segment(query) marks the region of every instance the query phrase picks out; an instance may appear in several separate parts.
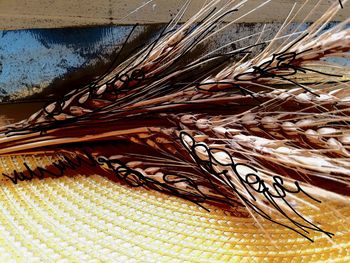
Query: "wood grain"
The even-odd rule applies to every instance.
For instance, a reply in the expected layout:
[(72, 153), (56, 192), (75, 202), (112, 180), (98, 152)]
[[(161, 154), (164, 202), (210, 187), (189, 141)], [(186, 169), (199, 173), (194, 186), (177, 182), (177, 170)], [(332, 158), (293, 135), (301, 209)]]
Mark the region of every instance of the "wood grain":
[[(0, 29), (9, 29), (66, 27), (91, 26), (112, 24), (155, 23), (166, 23), (176, 14), (185, 1), (165, 0), (156, 0), (150, 1), (132, 0), (128, 1), (116, 0), (49, 0), (0, 0)], [(268, 22), (281, 21), (286, 17), (294, 2), (300, 7), (304, 0), (273, 0), (258, 11), (241, 19), (239, 22), (251, 23), (254, 22)], [(310, 16), (309, 20), (314, 20), (322, 14), (333, 3), (339, 1), (335, 0), (323, 0), (318, 9)], [(238, 17), (245, 13), (252, 8), (264, 2), (263, 0), (250, 0), (241, 10), (226, 20)], [(204, 0), (193, 0), (190, 5), (182, 21), (187, 19), (195, 13), (203, 4)], [(340, 21), (349, 17), (350, 9), (350, 5), (345, 5), (344, 9), (339, 12), (335, 19)], [(316, 6), (317, 0), (311, 0), (306, 6), (301, 14), (299, 19), (309, 13), (312, 7)], [(149, 3), (139, 9), (137, 9), (145, 3)]]

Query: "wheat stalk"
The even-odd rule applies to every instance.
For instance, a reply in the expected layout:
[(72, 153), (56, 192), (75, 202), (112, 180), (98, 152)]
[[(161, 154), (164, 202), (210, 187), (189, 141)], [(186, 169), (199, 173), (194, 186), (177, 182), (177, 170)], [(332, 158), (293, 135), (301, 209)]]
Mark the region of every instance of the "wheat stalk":
[[(339, 9), (338, 5), (334, 5), (304, 32), (285, 33), (288, 26), (304, 5), (293, 15), (294, 6), (284, 24), (262, 53), (246, 61), (247, 55), (237, 63), (223, 62), (226, 67), (208, 68), (198, 76), (197, 71), (206, 63), (214, 63), (217, 57), (209, 53), (185, 66), (179, 66), (176, 62), (207, 38), (220, 31), (210, 32), (213, 26), (217, 26), (224, 16), (232, 13), (247, 1), (212, 1), (204, 6), (196, 15), (183, 25), (176, 27), (177, 21), (186, 8), (186, 4), (179, 16), (170, 23), (157, 41), (140, 50), (89, 86), (68, 93), (62, 99), (51, 104), (22, 122), (0, 128), (0, 155), (41, 152), (51, 149), (64, 149), (68, 144), (119, 141), (130, 143), (135, 152), (118, 150), (115, 146), (97, 150), (93, 146), (91, 151), (104, 167), (132, 186), (141, 186), (176, 195), (199, 204), (208, 201), (234, 206), (238, 204), (245, 206), (249, 214), (258, 220), (257, 215), (288, 228), (308, 238), (308, 229), (332, 236), (309, 219), (299, 214), (295, 207), (301, 203), (317, 209), (314, 204), (291, 191), (283, 199), (275, 197), (279, 194), (277, 177), (283, 178), (286, 189), (292, 189), (301, 181), (304, 192), (321, 199), (327, 198), (343, 202), (349, 202), (344, 194), (326, 190), (314, 183), (313, 178), (321, 178), (349, 186), (350, 103), (347, 83), (324, 85), (330, 75), (311, 69), (313, 65), (333, 67), (321, 59), (328, 57), (345, 56), (350, 49), (350, 30), (346, 28), (346, 21), (321, 34), (321, 30)], [(272, 191), (269, 196), (249, 184), (244, 178), (253, 170), (258, 173), (258, 178)], [(309, 78), (319, 75), (320, 84), (307, 86), (296, 81), (297, 73)], [(236, 52), (251, 50), (252, 45), (241, 50), (225, 53), (224, 58), (230, 57)], [(276, 89), (278, 84), (293, 84), (291, 89)], [(120, 77), (130, 78), (132, 74), (137, 75), (134, 80), (124, 81)], [(235, 166), (227, 165), (231, 162), (241, 165), (238, 172)], [(197, 22), (201, 22), (192, 31), (191, 26)], [(260, 43), (261, 33), (256, 40), (256, 45)], [(332, 76), (334, 81), (339, 81), (339, 76)], [(296, 34), (300, 35), (296, 40), (291, 38)], [(221, 4), (221, 8), (213, 9)]]
[[(333, 57), (345, 57), (350, 50), (350, 29), (346, 28), (350, 20), (349, 19), (326, 31), (321, 34), (319, 33), (337, 12), (340, 8), (338, 4), (334, 3), (332, 7), (306, 30), (299, 32), (301, 36), (293, 40), (290, 38), (295, 34), (289, 34), (290, 36), (278, 45), (281, 33), (287, 29), (287, 25), (283, 25), (281, 29), (270, 43), (261, 54), (245, 62), (240, 61), (227, 67), (215, 75), (208, 78), (198, 85), (203, 91), (232, 89), (233, 86), (228, 84), (235, 84), (234, 88), (258, 85), (265, 88), (274, 88), (270, 85), (283, 84), (289, 84), (298, 85), (308, 91), (307, 86), (300, 84), (294, 80), (300, 78), (304, 80), (316, 78), (318, 82), (329, 81), (331, 76), (335, 80), (345, 76), (334, 74), (329, 69), (334, 68), (336, 72), (339, 72), (340, 65), (325, 62), (322, 59)], [(344, 69), (340, 72), (349, 72), (349, 69)], [(323, 72), (319, 69), (326, 68), (328, 70)]]

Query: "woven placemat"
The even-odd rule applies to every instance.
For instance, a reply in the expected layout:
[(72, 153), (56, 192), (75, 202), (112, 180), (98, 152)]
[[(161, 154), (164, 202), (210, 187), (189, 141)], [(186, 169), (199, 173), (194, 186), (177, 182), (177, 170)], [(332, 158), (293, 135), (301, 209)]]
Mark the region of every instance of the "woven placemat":
[[(82, 167), (61, 177), (26, 180), (15, 184), (6, 178), (1, 176), (0, 207), (0, 262), (237, 262), (300, 262), (321, 261), (350, 262), (350, 221), (345, 219), (350, 216), (350, 206), (341, 207), (333, 203), (322, 203), (321, 210), (303, 210), (314, 220), (326, 223), (325, 228), (336, 235), (332, 240), (320, 234), (313, 234), (314, 244), (286, 229), (266, 221), (260, 221), (264, 232), (253, 219), (241, 217), (239, 209), (229, 212), (209, 205), (210, 213), (190, 202), (153, 191), (137, 188), (131, 188), (103, 177), (90, 168)], [(24, 161), (32, 166), (49, 164), (60, 156), (42, 156), (22, 156), (0, 157), (0, 174), (21, 168)], [(342, 216), (338, 216), (334, 211), (335, 207)]]

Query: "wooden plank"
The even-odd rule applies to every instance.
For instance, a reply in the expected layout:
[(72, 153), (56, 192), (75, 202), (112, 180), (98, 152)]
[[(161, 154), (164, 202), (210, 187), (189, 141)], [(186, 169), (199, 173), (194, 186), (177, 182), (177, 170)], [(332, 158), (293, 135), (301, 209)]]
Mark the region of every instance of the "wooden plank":
[[(147, 23), (164, 23), (168, 22), (170, 18), (176, 14), (185, 1), (157, 0), (150, 1), (134, 0), (67, 0), (2, 0), (0, 3), (0, 29), (42, 28), (87, 26), (121, 24)], [(243, 18), (239, 21), (248, 23), (257, 22), (266, 22), (283, 21), (287, 15), (295, 1), (299, 7), (306, 0), (273, 0), (257, 11)], [(314, 20), (321, 15), (334, 2), (338, 3), (338, 0), (324, 0), (314, 13), (310, 16), (309, 20)], [(183, 18), (185, 20), (192, 16), (203, 4), (204, 0), (192, 0), (187, 12)], [(249, 10), (265, 1), (266, 0), (249, 0), (245, 6), (232, 17), (236, 18), (244, 14)], [(341, 21), (349, 17), (350, 9), (350, 5), (345, 5), (344, 9), (339, 12), (335, 18), (335, 20)], [(316, 0), (311, 0), (305, 7), (299, 19), (309, 13), (318, 1)]]

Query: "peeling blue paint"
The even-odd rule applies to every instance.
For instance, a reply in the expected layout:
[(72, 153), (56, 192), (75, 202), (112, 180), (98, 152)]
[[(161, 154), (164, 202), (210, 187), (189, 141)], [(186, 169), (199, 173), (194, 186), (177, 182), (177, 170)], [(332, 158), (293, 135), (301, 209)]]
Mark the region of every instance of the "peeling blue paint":
[(108, 62), (110, 53), (113, 53), (124, 40), (132, 26), (124, 26), (122, 27), (88, 28), (78, 29), (52, 29), (30, 30), (6, 31), (0, 31), (0, 102), (1, 100), (1, 95), (7, 95), (12, 94), (21, 90), (32, 89), (49, 85), (54, 79), (59, 78), (71, 71), (102, 61)]

